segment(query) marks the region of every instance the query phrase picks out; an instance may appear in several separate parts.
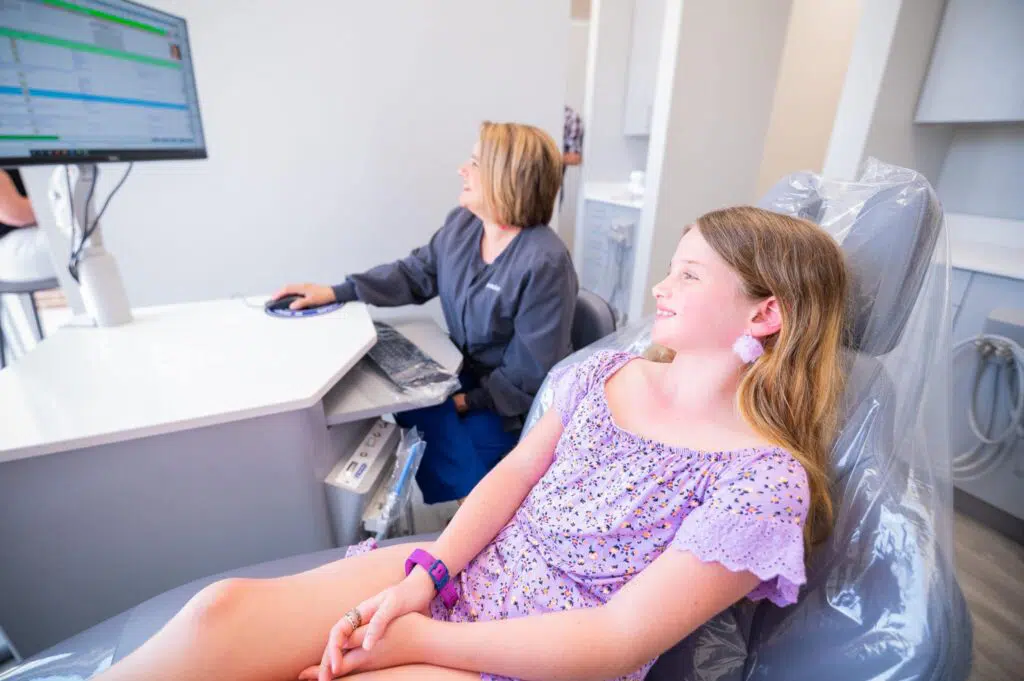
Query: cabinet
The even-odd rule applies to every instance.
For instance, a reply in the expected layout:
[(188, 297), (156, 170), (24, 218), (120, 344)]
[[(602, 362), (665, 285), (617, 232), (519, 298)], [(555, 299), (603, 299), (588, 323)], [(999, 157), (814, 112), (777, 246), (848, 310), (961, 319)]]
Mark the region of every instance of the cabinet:
[(972, 275), (972, 271), (961, 269), (953, 268), (951, 272), (950, 292), (952, 319), (955, 321), (964, 298)]
[(628, 136), (648, 136), (650, 132), (665, 16), (665, 0), (633, 0), (634, 9), (627, 78), (626, 100), (624, 110), (624, 134)]
[[(953, 331), (953, 343), (963, 342), (984, 331), (988, 316), (996, 308), (1024, 309), (1024, 280), (954, 269), (951, 284), (952, 303), (961, 302), (956, 310)], [(989, 523), (994, 519), (1009, 532), (1019, 534), (1024, 516), (1024, 477), (1021, 472), (1021, 463), (1024, 459), (1024, 439), (1018, 439), (1015, 444), (1005, 449), (974, 477), (955, 479), (957, 489), (1000, 509), (1011, 517), (987, 514)], [(968, 411), (973, 400), (977, 399), (983, 429), (992, 411), (992, 396), (995, 391), (995, 372), (991, 369), (979, 378), (977, 371), (977, 354), (967, 349), (952, 365), (950, 436), (954, 455), (967, 451), (978, 442), (968, 426)], [(991, 429), (997, 433), (1008, 423), (1005, 387), (1001, 389), (1001, 406), (994, 412), (1000, 416)]]
[(612, 306), (619, 324), (626, 323), (634, 279), (634, 242), (641, 214), (641, 208), (586, 198), (582, 231), (577, 238), (582, 240), (581, 260), (578, 266), (581, 286), (602, 297)]
[(954, 269), (951, 284), (952, 303), (955, 314), (953, 333), (954, 342), (965, 340), (982, 332), (989, 314), (996, 308), (1024, 308), (1024, 281), (1006, 277), (995, 276), (983, 273)]
[(918, 105), (916, 123), (927, 123), (1024, 121), (1024, 3), (1019, 0), (949, 0), (935, 44), (930, 65)]

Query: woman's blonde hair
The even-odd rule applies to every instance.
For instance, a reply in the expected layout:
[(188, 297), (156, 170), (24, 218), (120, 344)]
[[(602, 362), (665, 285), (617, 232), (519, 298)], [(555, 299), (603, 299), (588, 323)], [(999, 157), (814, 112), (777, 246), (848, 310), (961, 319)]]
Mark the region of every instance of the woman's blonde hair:
[(562, 157), (558, 145), (550, 135), (537, 127), (513, 123), (495, 123), (486, 121), (481, 125), (479, 157), (484, 203), (497, 223), (510, 226), (527, 227), (548, 224), (552, 217), (555, 203), (562, 179)]
[[(697, 219), (695, 226), (714, 251), (739, 275), (746, 295), (754, 301), (776, 296), (783, 321), (779, 332), (763, 340), (766, 352), (745, 370), (737, 398), (743, 417), (761, 436), (789, 451), (804, 466), (809, 482), (809, 512), (804, 536), (808, 547), (826, 538), (832, 526), (833, 514), (827, 467), (828, 457), (838, 428), (840, 400), (846, 382), (841, 350), (845, 332), (848, 275), (842, 251), (832, 237), (811, 222), (751, 207), (736, 207), (711, 212)], [(666, 362), (672, 355), (654, 347), (647, 356)]]

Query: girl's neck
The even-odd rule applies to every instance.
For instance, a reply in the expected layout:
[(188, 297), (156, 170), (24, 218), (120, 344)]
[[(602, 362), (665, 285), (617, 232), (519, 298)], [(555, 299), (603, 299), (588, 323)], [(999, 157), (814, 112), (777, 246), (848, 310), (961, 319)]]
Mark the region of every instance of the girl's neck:
[(728, 350), (700, 353), (677, 353), (671, 363), (660, 365), (660, 370), (653, 373), (652, 386), (661, 401), (674, 411), (687, 414), (735, 412), (737, 393), (742, 376), (741, 367), (735, 354)]

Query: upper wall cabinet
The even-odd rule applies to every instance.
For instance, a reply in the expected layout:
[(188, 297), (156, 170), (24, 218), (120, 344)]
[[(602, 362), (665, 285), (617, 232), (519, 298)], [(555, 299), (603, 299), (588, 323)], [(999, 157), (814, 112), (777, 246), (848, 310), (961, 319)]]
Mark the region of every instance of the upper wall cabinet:
[(1024, 121), (1024, 0), (948, 0), (917, 110), (916, 123), (992, 122)]
[(633, 25), (627, 79), (628, 77), (624, 115), (624, 134), (628, 136), (648, 136), (650, 132), (651, 122), (664, 23), (666, 0), (634, 0)]

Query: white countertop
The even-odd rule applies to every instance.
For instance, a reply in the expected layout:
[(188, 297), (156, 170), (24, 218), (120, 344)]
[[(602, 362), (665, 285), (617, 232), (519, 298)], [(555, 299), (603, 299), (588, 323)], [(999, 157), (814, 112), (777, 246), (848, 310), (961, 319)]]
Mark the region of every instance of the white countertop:
[(627, 182), (616, 183), (612, 182), (587, 182), (584, 187), (584, 195), (586, 200), (592, 200), (635, 209), (643, 209), (643, 197), (637, 197), (629, 191)]
[(1024, 280), (1024, 221), (965, 214), (947, 213), (945, 217), (950, 236), (950, 256), (952, 267)]
[(135, 309), (133, 322), (119, 327), (97, 328), (67, 325), (0, 373), (0, 462), (184, 430), (306, 408), (317, 403), (377, 340), (369, 313), (362, 303), (349, 303), (337, 311), (316, 317), (278, 318), (267, 316), (262, 307), (263, 298), (225, 300)]

